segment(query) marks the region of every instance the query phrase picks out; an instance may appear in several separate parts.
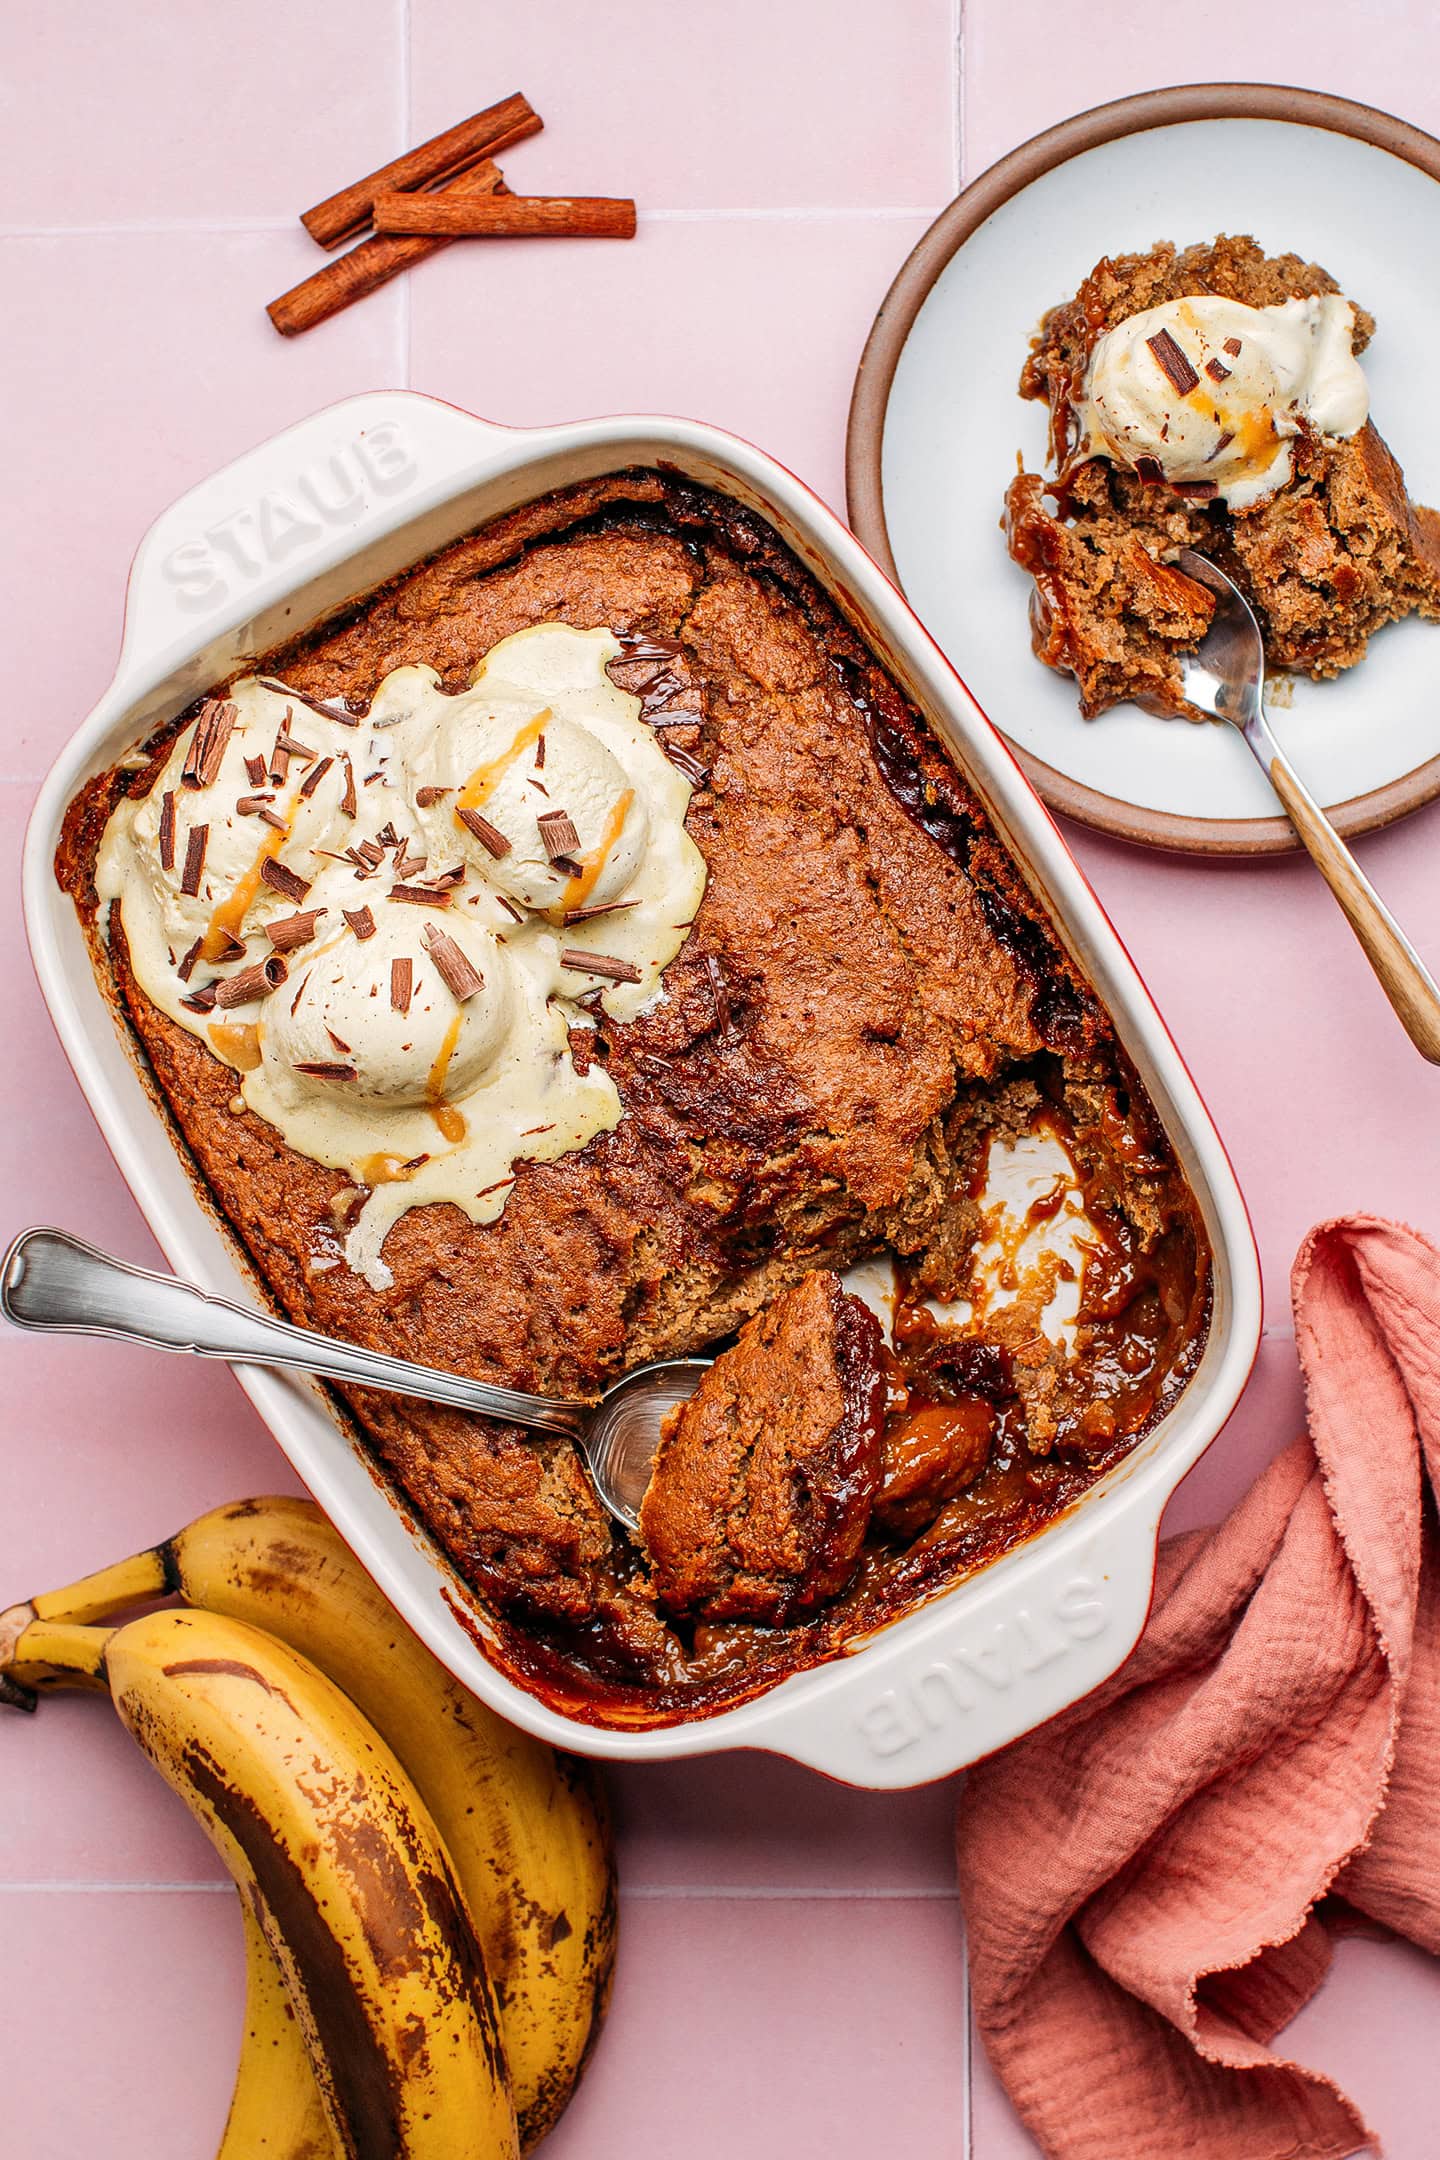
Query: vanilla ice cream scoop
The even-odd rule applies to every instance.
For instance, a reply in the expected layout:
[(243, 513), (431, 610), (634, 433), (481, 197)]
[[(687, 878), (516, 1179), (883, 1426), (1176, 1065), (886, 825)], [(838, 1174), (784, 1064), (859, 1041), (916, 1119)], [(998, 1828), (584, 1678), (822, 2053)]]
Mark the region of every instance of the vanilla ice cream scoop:
[(534, 911), (572, 909), (614, 901), (627, 890), (643, 857), (649, 833), (648, 808), (622, 765), (593, 731), (531, 698), (497, 695), (482, 686), (451, 700), (443, 729), (436, 730), (414, 768), (416, 814), (435, 860), (458, 854), (507, 895)]
[(335, 748), (342, 731), (249, 677), (226, 694), (218, 756), (197, 758), (197, 729), (213, 722), (218, 700), (180, 735), (151, 791), (133, 807), (128, 830), (118, 826), (96, 870), (101, 893), (118, 894), (129, 882), (132, 934), (142, 904), (178, 960), (197, 938), (206, 941), (202, 957), (209, 964), (223, 958), (229, 942), (296, 908), (295, 886), (266, 882), (265, 862), (282, 861), (302, 890), (323, 870), (326, 850), (343, 844), (346, 753)]
[(1312, 296), (1258, 309), (1214, 294), (1168, 301), (1121, 321), (1096, 341), (1079, 410), (1081, 457), (1108, 457), (1197, 500), (1220, 499), (1236, 511), (1249, 507), (1288, 482), (1293, 472), (1292, 441), (1306, 424), (1323, 435), (1343, 438), (1357, 433), (1368, 416), (1368, 387), (1352, 348), (1354, 309), (1338, 295)]
[[(325, 1095), (391, 1108), (437, 1105), (478, 1087), (504, 1047), (517, 1003), (507, 956), (492, 934), (459, 916), (447, 917), (442, 928), (419, 917), (417, 909), (392, 903), (375, 907), (375, 934), (362, 940), (347, 930), (327, 942), (264, 1008), (260, 1052), (264, 1077), (282, 1104), (294, 1106)], [(459, 999), (425, 934), (448, 939), (480, 981)], [(449, 974), (468, 987), (447, 953)]]

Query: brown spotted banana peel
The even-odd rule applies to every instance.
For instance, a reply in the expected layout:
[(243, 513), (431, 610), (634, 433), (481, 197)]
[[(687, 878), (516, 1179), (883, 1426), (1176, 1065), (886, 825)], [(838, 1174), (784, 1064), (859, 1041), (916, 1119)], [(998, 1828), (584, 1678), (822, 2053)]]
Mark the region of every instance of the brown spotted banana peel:
[(102, 1674), (122, 1722), (206, 1830), (234, 1880), (283, 1976), (333, 2135), (347, 2160), (514, 2160), (519, 2146), (495, 2007), (462, 1896), (437, 1831), (401, 1764), (335, 1685), (287, 1646), (246, 1623), (206, 1612), (169, 1610), (142, 1616), (113, 1631), (37, 1621), (20, 1635), (10, 1666), (23, 1685), (62, 1685), (66, 1662), (87, 1679)]
[(536, 2145), (563, 2112), (603, 2021), (613, 1980), (617, 1913), (610, 1827), (601, 1787), (590, 1768), (513, 1728), (461, 1686), (404, 1624), (317, 1508), (299, 1498), (273, 1497), (234, 1503), (202, 1517), (165, 1543), (31, 1602), (41, 1619), (89, 1621), (165, 1595), (263, 1627), (326, 1672), (394, 1747), (439, 1829), (469, 1903), (496, 1994), (523, 2149)]

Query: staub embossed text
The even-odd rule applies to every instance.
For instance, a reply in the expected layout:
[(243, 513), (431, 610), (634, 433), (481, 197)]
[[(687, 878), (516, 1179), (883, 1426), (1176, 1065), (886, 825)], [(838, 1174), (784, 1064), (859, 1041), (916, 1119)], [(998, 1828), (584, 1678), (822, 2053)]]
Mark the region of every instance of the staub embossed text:
[(271, 489), (213, 520), (203, 531), (172, 549), (161, 565), (163, 575), (175, 590), (179, 607), (201, 615), (221, 605), (237, 589), (336, 530), (352, 525), (369, 500), (402, 492), (418, 478), (419, 466), (405, 431), (396, 421), (379, 422), (297, 473), (287, 487)]
[(975, 1711), (987, 1696), (1006, 1693), (1021, 1680), (1066, 1657), (1076, 1645), (1101, 1635), (1110, 1621), (1100, 1583), (1087, 1574), (1075, 1574), (1040, 1603), (1015, 1607), (1005, 1618), (967, 1634), (896, 1688), (884, 1692), (857, 1715), (856, 1726), (871, 1755), (888, 1758)]

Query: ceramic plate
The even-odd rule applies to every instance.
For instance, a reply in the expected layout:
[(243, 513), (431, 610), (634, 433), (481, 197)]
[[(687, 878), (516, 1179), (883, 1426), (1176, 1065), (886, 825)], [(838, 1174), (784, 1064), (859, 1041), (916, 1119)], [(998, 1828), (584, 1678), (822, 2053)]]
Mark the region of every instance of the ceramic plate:
[[(1093, 826), (1148, 844), (1208, 852), (1270, 853), (1298, 844), (1245, 745), (1225, 727), (1155, 719), (1126, 704), (1090, 723), (1080, 718), (1072, 681), (1043, 668), (1029, 649), (1029, 577), (1008, 559), (998, 523), (1003, 493), (1020, 453), (1030, 469), (1043, 469), (1046, 407), (1019, 399), (1015, 380), (1041, 313), (1071, 293), (1101, 254), (1210, 240), (1218, 229), (1251, 233), (1265, 249), (1318, 260), (1378, 321), (1365, 361), (1375, 420), (1403, 466), (1413, 498), (1440, 504), (1440, 440), (1432, 426), (1435, 306), (1429, 266), (1440, 260), (1440, 143), (1392, 117), (1340, 99), (1270, 86), (1206, 85), (1146, 94), (1097, 109), (1035, 138), (987, 172), (945, 210), (903, 267), (876, 321), (857, 378), (847, 447), (852, 526), (900, 585), (1051, 805)], [(1440, 794), (1440, 627), (1411, 618), (1380, 633), (1362, 664), (1330, 684), (1298, 679), (1279, 684), (1271, 720), (1296, 764), (1346, 833), (1373, 830)]]

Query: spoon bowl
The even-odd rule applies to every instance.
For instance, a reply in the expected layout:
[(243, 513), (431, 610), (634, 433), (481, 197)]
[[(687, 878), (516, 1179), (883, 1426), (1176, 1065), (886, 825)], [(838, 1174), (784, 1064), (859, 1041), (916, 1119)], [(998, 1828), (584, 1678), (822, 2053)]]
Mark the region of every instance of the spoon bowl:
[(213, 1296), (172, 1276), (134, 1267), (60, 1230), (36, 1226), (19, 1234), (0, 1261), (0, 1312), (14, 1324), (31, 1330), (95, 1335), (236, 1363), (274, 1367), (427, 1400), (573, 1439), (584, 1456), (598, 1499), (626, 1529), (634, 1533), (665, 1414), (691, 1396), (712, 1360), (698, 1356), (651, 1363), (619, 1379), (596, 1402), (542, 1397), (453, 1374), (330, 1338)]

